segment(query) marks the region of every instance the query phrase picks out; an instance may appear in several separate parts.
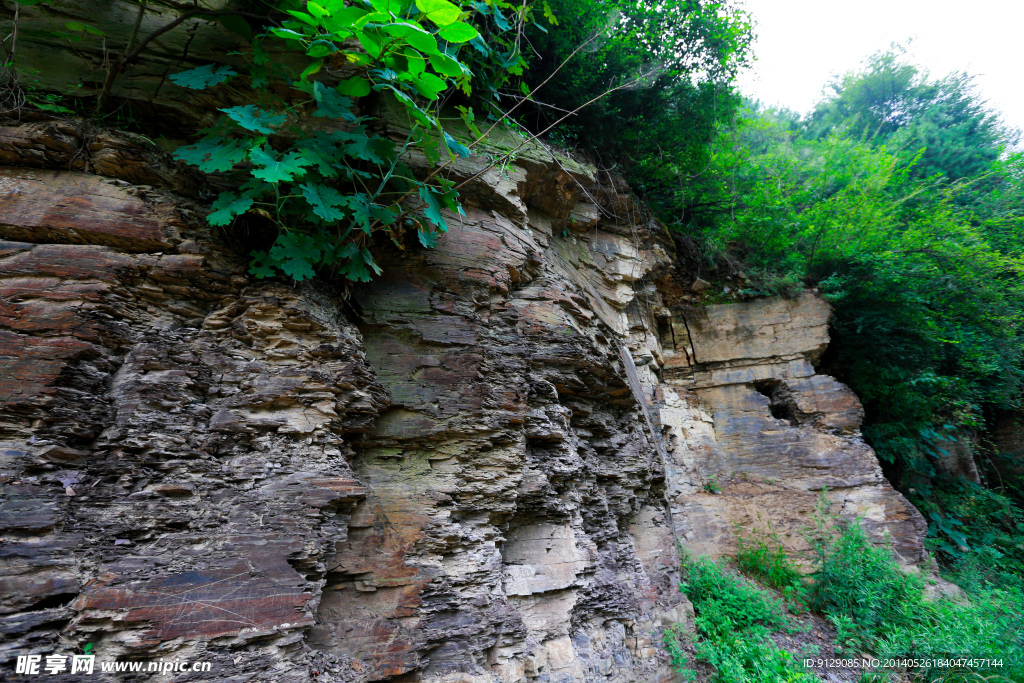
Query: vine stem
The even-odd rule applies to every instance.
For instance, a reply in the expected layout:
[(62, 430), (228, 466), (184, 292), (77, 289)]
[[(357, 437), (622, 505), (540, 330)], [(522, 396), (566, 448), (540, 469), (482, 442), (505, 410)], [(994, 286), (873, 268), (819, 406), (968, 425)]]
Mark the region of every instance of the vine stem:
[(189, 19), (198, 16), (238, 16), (257, 19), (261, 21), (269, 21), (270, 17), (243, 11), (224, 11), (197, 9), (186, 11), (173, 20), (155, 30), (140, 41), (138, 45), (134, 46), (145, 12), (149, 0), (141, 0), (139, 12), (123, 54), (120, 58), (108, 65), (107, 75), (97, 99), (95, 113), (98, 117), (104, 108), (116, 78), (124, 67), (138, 58), (142, 52), (153, 40), (178, 26)]
[(107, 74), (97, 100), (95, 108), (95, 115), (99, 116), (105, 107), (115, 79), (127, 61), (127, 56), (132, 48), (139, 31), (149, 0), (141, 0), (137, 14), (123, 54), (120, 58), (113, 60), (108, 59)]

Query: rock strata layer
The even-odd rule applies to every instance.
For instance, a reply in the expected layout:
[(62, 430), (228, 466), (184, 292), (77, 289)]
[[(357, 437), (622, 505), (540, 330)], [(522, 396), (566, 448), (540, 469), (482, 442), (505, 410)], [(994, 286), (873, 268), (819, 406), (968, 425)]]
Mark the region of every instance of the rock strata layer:
[[(506, 171), (491, 170), (465, 188), (466, 208), (434, 250), (379, 248), (384, 275), (352, 292), (252, 280), (221, 237), (202, 228), (202, 209), (187, 199), (193, 179), (157, 162), (145, 177), (120, 145), (109, 144), (108, 169), (54, 170), (43, 154), (18, 163), (3, 140), (56, 136), (37, 127), (0, 134), (0, 237), (0, 579), (1, 668), (20, 654), (75, 651), (90, 642), (100, 659), (182, 659), (211, 662), (211, 672), (174, 675), (181, 681), (653, 682), (674, 680), (659, 644), (662, 627), (690, 623), (691, 607), (677, 589), (677, 540), (693, 552), (726, 555), (734, 551), (733, 528), (771, 522), (794, 551), (804, 550), (798, 531), (820, 497), (844, 517), (862, 516), (873, 535), (889, 535), (904, 562), (920, 563), (923, 520), (884, 480), (873, 453), (859, 436), (861, 405), (847, 388), (812, 368), (827, 344), (828, 306), (813, 294), (697, 308), (685, 304), (669, 237), (617, 179), (533, 145)], [(453, 171), (468, 178), (483, 168), (485, 157), (471, 157)]]

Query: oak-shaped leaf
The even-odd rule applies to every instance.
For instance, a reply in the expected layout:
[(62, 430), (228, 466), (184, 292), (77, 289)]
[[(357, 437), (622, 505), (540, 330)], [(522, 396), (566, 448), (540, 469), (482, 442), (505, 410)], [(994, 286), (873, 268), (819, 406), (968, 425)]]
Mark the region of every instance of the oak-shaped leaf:
[(268, 145), (252, 148), (249, 154), (250, 160), (259, 167), (252, 170), (252, 175), (268, 182), (273, 183), (292, 180), (296, 177), (300, 177), (306, 174), (305, 167), (312, 162), (300, 151), (291, 151), (284, 155), (279, 157), (276, 151)]
[(189, 70), (169, 75), (168, 78), (178, 85), (187, 88), (199, 90), (222, 83), (238, 73), (226, 66), (215, 67), (212, 63)]
[(177, 159), (198, 167), (202, 172), (223, 172), (231, 170), (234, 165), (244, 160), (250, 151), (250, 143), (245, 140), (227, 140), (217, 135), (204, 138), (195, 144), (178, 147), (172, 155)]
[(273, 132), (273, 128), (282, 124), (286, 119), (286, 115), (260, 109), (255, 105), (246, 105), (219, 109), (246, 130), (265, 134)]
[(244, 214), (253, 204), (253, 198), (248, 196), (240, 196), (232, 192), (227, 191), (221, 193), (211, 206), (214, 211), (207, 216), (208, 223), (212, 226), (225, 226), (230, 224), (236, 215)]
[(348, 198), (335, 189), (319, 183), (304, 183), (300, 187), (303, 196), (312, 208), (314, 213), (324, 221), (333, 222), (345, 218), (346, 212), (340, 208), (348, 204)]

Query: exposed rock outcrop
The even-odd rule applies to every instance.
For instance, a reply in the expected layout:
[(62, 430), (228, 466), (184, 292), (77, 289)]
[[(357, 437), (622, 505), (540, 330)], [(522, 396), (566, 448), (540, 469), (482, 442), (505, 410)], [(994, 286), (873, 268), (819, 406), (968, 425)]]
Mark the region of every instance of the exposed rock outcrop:
[[(689, 619), (689, 605), (676, 587), (677, 539), (694, 552), (731, 553), (733, 526), (771, 521), (795, 551), (802, 549), (798, 529), (826, 485), (828, 499), (844, 516), (864, 515), (873, 534), (889, 534), (905, 563), (921, 561), (921, 516), (884, 481), (872, 450), (859, 438), (860, 405), (848, 389), (812, 368), (827, 343), (828, 306), (815, 295), (693, 308), (673, 299), (672, 242), (620, 181), (531, 145), (505, 173), (491, 170), (466, 189), (466, 217), (452, 216), (436, 250), (378, 248), (384, 275), (347, 295), (327, 289), (254, 281), (218, 235), (209, 233), (172, 172), (148, 189), (80, 170), (49, 170), (45, 158), (0, 171), (0, 347), (1, 525), (2, 667), (18, 654), (69, 651), (90, 641), (101, 658), (209, 660), (211, 673), (179, 675), (176, 680), (299, 681), (670, 681), (667, 657), (657, 649), (660, 628)], [(454, 171), (470, 178), (486, 160), (473, 156)]]

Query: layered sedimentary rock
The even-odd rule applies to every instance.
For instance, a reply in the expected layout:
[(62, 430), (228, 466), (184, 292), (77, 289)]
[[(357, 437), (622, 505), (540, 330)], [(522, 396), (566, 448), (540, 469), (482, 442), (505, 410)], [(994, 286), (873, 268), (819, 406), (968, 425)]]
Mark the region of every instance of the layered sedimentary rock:
[(812, 523), (812, 515), (837, 514), (846, 519), (858, 519), (877, 539), (891, 538), (899, 560), (910, 566), (926, 560), (921, 541), (926, 525), (918, 511), (886, 482), (874, 453), (859, 434), (864, 409), (849, 388), (830, 377), (816, 374), (813, 365), (827, 346), (829, 306), (814, 294), (806, 292), (794, 300), (766, 299), (736, 304), (714, 305), (669, 316), (663, 326), (665, 380), (655, 391), (669, 445), (672, 491), (679, 534), (695, 552), (714, 555), (733, 553), (737, 533), (774, 531), (790, 550), (799, 553), (809, 548), (803, 530)]
[[(182, 197), (196, 181), (164, 158), (153, 158), (143, 187), (131, 145), (116, 135), (98, 149), (107, 165), (74, 171), (46, 169), (46, 132), (22, 127), (0, 136), (29, 161), (0, 171), (1, 402), (3, 438), (0, 567), (3, 668), (18, 654), (74, 651), (90, 642), (101, 658), (208, 660), (211, 673), (179, 675), (178, 680), (299, 681), (670, 681), (672, 673), (657, 646), (661, 627), (688, 621), (689, 605), (677, 589), (677, 540), (694, 552), (731, 553), (734, 523), (772, 522), (794, 550), (820, 492), (845, 517), (863, 515), (873, 533), (890, 535), (907, 564), (921, 560), (921, 518), (884, 480), (872, 452), (859, 437), (860, 406), (848, 389), (813, 369), (827, 342), (828, 306), (814, 295), (692, 308), (677, 295), (686, 275), (674, 271), (671, 240), (618, 180), (532, 145), (504, 172), (493, 169), (465, 188), (466, 209), (433, 250), (377, 245), (383, 276), (352, 291), (252, 280), (224, 236), (203, 229), (201, 207)], [(454, 173), (467, 179), (483, 167), (484, 156), (461, 160)]]

